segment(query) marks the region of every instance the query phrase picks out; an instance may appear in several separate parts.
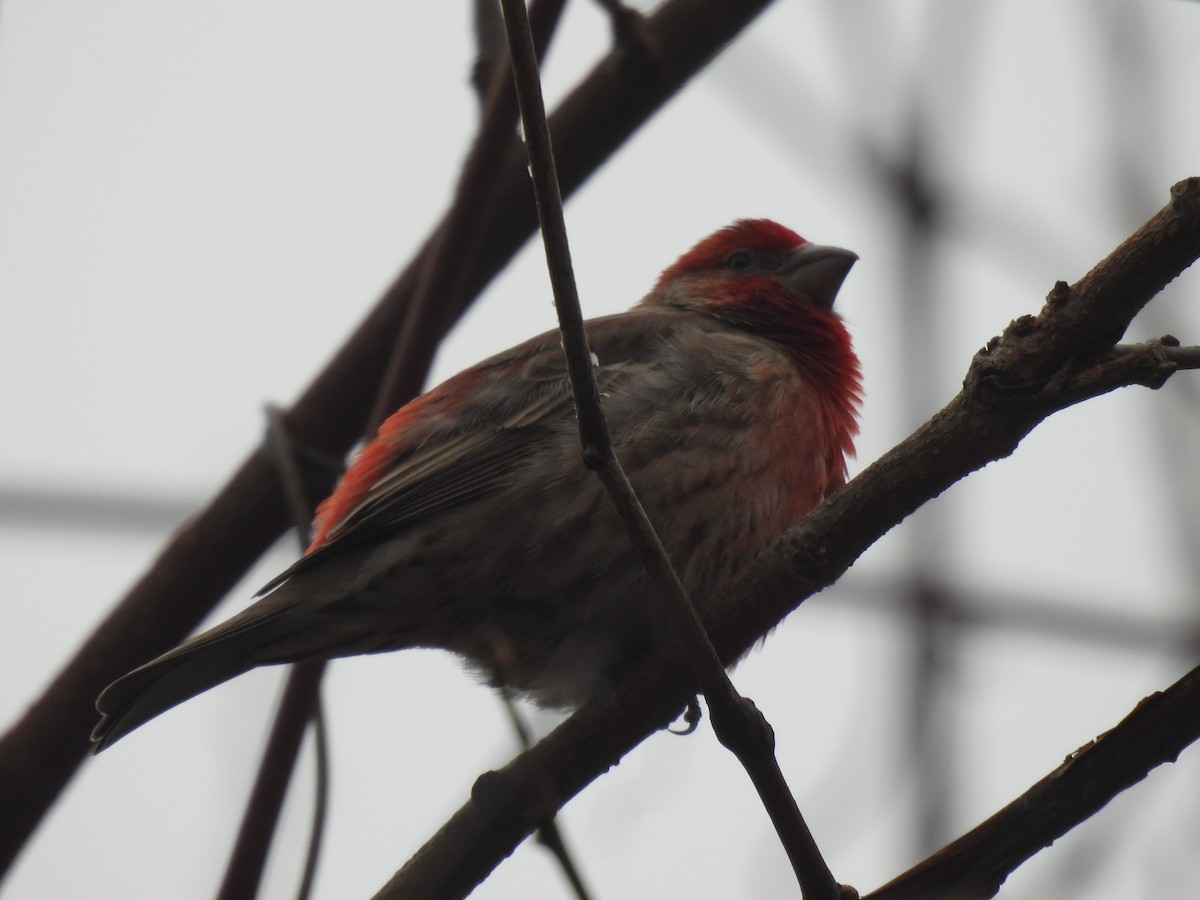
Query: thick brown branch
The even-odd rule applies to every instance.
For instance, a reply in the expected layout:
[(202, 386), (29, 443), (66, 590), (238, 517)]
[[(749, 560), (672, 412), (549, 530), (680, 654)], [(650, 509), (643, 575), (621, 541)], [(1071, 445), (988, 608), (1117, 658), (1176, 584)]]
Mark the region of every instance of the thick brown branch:
[[(822, 504), (738, 580), (705, 623), (722, 660), (733, 662), (807, 597), (835, 581), (867, 547), (920, 506), (969, 473), (1009, 454), (1041, 419), (1081, 398), (1069, 385), (1088, 374), (1088, 364), (1066, 365), (1085, 356), (1070, 351), (1074, 332), (1093, 360), (1104, 355), (1095, 335), (1118, 339), (1134, 313), (1200, 255), (1200, 178), (1176, 185), (1172, 202), (1070, 290), (1071, 304), (1050, 302), (1034, 325), (1016, 326), (976, 356), (961, 393), (921, 428)], [(551, 803), (559, 807), (651, 733), (669, 723), (695, 689), (688, 671), (661, 663), (676, 656), (668, 645), (659, 657), (631, 669), (609, 704), (585, 706), (532, 749), (502, 769), (481, 777), (471, 798), (378, 894), (379, 898), (463, 897), (534, 828)], [(1073, 821), (1082, 821), (1105, 801), (1072, 810)], [(1031, 382), (1029, 372), (1048, 373)]]

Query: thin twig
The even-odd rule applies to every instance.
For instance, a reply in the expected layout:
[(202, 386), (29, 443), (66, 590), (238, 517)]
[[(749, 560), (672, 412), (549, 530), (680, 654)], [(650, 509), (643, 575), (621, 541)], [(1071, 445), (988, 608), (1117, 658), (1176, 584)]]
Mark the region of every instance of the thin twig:
[(506, 62), (506, 45), (501, 14), (495, 0), (472, 0), (473, 28), (477, 53), (475, 61), (472, 66), (470, 79), (478, 98), (481, 111), (486, 114), (491, 91), (496, 82), (496, 76)]
[[(317, 661), (294, 664), (290, 672), (256, 778), (223, 880), (217, 895), (218, 900), (241, 900), (256, 896), (272, 837), (301, 741), (313, 713), (312, 703), (325, 663)], [(318, 802), (317, 807), (322, 810), (325, 804)], [(314, 828), (314, 834), (320, 834), (320, 828)]]
[(679, 633), (683, 635), (686, 655), (707, 699), (715, 730), (722, 744), (731, 750), (746, 769), (784, 845), (807, 900), (837, 900), (842, 894), (812, 837), (774, 757), (774, 733), (752, 702), (736, 693), (673, 566), (614, 453), (601, 405), (572, 267), (553, 152), (543, 105), (537, 62), (522, 0), (502, 0), (513, 68), (530, 161), (533, 185), (578, 421), (584, 461), (600, 478)]
[[(569, 883), (576, 897), (580, 900), (589, 900), (590, 895), (559, 828), (555, 818), (552, 814), (537, 827), (536, 839), (553, 854)], [(501, 698), (503, 706), (523, 751), (527, 751), (533, 746), (534, 740), (529, 728), (517, 707), (515, 699), (509, 690), (501, 689)]]
[(314, 801), (309, 843), (305, 855), (305, 862), (300, 883), (297, 889), (296, 900), (307, 900), (312, 894), (324, 831), (324, 824), (327, 820), (331, 766), (328, 735), (329, 729), (323, 701), (319, 693), (311, 719), (314, 742)]
[[(328, 793), (328, 759), (319, 691), (325, 661), (298, 663), (290, 668), (278, 709), (217, 896), (218, 900), (239, 900), (256, 896), (302, 740), (310, 719), (315, 723), (317, 757), (313, 824), (298, 899), (303, 900), (310, 889), (323, 836)], [(294, 529), (301, 552), (308, 545), (314, 500), (306, 496), (292, 441), (279, 410), (269, 406), (266, 447), (278, 470), (285, 499), (294, 521)]]
[[(478, 243), (499, 202), (495, 187), (504, 144), (510, 140), (516, 123), (516, 108), (506, 68), (495, 68), (480, 129), (464, 168), (451, 208), (433, 241), (364, 431), (364, 438), (372, 436), (387, 415), (415, 395), (427, 375), (436, 341), (429, 340), (429, 333), (442, 333), (444, 311), (458, 306), (465, 277), (478, 253)], [(305, 732), (303, 723), (312, 719), (318, 732), (317, 750), (327, 747), (319, 690), (326, 663), (317, 661), (298, 664), (291, 669), (218, 900), (253, 897), (259, 884), (290, 776), (299, 757), (299, 744)], [(310, 541), (309, 530), (314, 504), (300, 497), (291, 479), (297, 470), (280, 414), (273, 411), (270, 431), (272, 452), (282, 474), (289, 507), (297, 524), (302, 553)], [(328, 771), (327, 760), (318, 760), (316, 821), (299, 891), (301, 900), (311, 887), (321, 835), (320, 816), (326, 805), (322, 778)], [(539, 54), (543, 52), (559, 19), (565, 0), (537, 0), (533, 12), (538, 25)], [(565, 844), (552, 840), (548, 842), (570, 880), (578, 882), (574, 864), (565, 857)]]
[[(497, 188), (501, 166), (507, 162), (504, 150), (513, 140), (518, 112), (505, 51), (502, 67), (495, 68), (480, 126), (463, 167), (453, 200), (436, 233), (424, 260), (409, 308), (377, 393), (366, 432), (370, 436), (386, 416), (417, 395), (428, 372), (438, 343), (430, 337), (448, 329), (469, 291), (470, 275), (475, 269), (489, 231), (504, 196)], [(565, 0), (533, 0), (529, 13), (538, 58), (544, 53), (561, 16)]]
[[(503, 158), (500, 151), (515, 127), (516, 109), (505, 71), (496, 69), (479, 134), (464, 169), (452, 207), (435, 237), (363, 435), (370, 438), (386, 415), (416, 393), (428, 370), (436, 342), (428, 340), (427, 333), (438, 328), (430, 311), (455, 305), (446, 293), (462, 290), (462, 272), (470, 270), (471, 258), (464, 258), (463, 248), (474, 246), (497, 204), (495, 172)], [(217, 900), (253, 897), (261, 880), (269, 848), (307, 723), (311, 718), (319, 732), (325, 728), (319, 693), (325, 661), (299, 663), (291, 668), (247, 808)], [(297, 470), (280, 413), (271, 410), (270, 449), (283, 478), (285, 492), (303, 552), (311, 539), (309, 526), (315, 504), (302, 497), (293, 479)], [(327, 807), (322, 778), (328, 771), (327, 760), (318, 761), (316, 819), (299, 891), (301, 900), (311, 887), (322, 830), (321, 812)], [(542, 51), (560, 15), (564, 0), (540, 0), (538, 20)], [(327, 735), (318, 735), (317, 749), (327, 748)], [(575, 869), (568, 860), (563, 867), (569, 874)], [(414, 347), (429, 348), (416, 353)]]

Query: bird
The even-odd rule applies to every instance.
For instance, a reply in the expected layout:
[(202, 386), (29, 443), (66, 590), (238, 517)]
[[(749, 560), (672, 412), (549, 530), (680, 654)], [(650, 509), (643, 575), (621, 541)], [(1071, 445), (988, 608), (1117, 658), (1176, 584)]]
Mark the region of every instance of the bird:
[[(311, 546), (295, 564), (269, 583), (245, 610), (115, 680), (98, 696), (93, 748), (97, 753), (161, 713), (254, 667), (422, 647), (440, 648), (458, 655), (485, 681), (548, 707), (572, 708), (606, 693), (629, 664), (662, 643), (669, 619), (598, 479), (585, 468), (560, 336), (549, 331), (470, 367), (403, 406), (384, 421), (316, 512)], [(724, 585), (846, 479), (861, 405), (861, 368), (844, 322), (832, 305), (857, 256), (847, 249), (814, 244), (770, 219), (741, 219), (701, 240), (664, 270), (648, 294), (628, 311), (584, 323), (613, 448), (701, 617)]]

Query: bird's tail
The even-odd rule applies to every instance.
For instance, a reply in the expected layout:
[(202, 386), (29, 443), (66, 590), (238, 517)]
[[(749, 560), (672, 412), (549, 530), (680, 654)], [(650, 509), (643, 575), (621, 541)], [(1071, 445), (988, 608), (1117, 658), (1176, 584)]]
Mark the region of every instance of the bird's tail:
[(264, 658), (263, 648), (271, 639), (290, 630), (281, 620), (289, 619), (287, 607), (262, 608), (257, 603), (234, 618), (199, 635), (114, 681), (98, 697), (96, 707), (102, 716), (92, 733), (93, 751), (97, 753), (159, 714), (256, 666), (272, 662), (287, 662), (286, 658)]

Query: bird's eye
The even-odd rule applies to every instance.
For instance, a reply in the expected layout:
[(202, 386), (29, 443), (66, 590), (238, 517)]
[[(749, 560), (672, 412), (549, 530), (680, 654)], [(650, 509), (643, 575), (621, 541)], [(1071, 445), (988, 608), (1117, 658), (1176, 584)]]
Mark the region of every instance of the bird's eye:
[(752, 262), (750, 253), (746, 251), (736, 251), (729, 256), (726, 261), (726, 267), (731, 270), (736, 271), (741, 271), (749, 268)]

